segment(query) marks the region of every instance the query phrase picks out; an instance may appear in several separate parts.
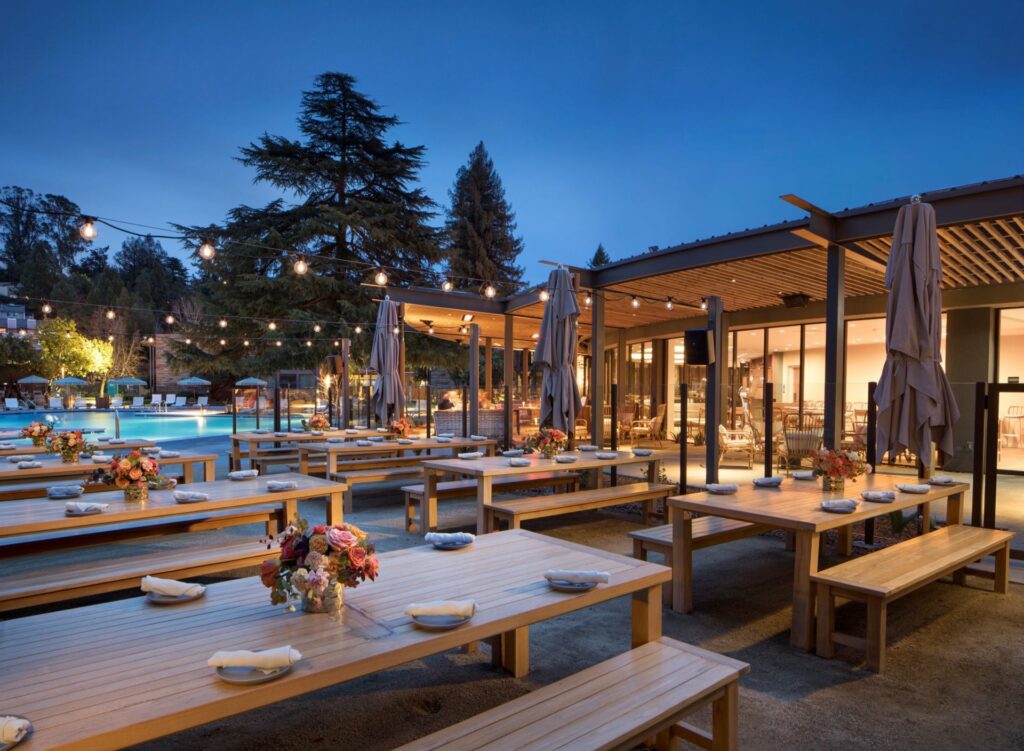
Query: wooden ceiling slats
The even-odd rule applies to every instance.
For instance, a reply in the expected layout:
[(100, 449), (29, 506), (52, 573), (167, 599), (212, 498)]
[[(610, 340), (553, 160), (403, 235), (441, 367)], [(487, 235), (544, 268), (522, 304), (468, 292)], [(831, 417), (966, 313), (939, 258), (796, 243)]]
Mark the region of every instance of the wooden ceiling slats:
[(1019, 274), (1015, 273), (1008, 259), (1002, 255), (1000, 250), (986, 235), (985, 231), (977, 225), (962, 225), (961, 229), (962, 235), (974, 241), (972, 244), (977, 250), (985, 255), (991, 263), (1007, 281), (1018, 281)]
[(1019, 238), (1016, 238), (1011, 228), (1002, 220), (998, 220), (994, 223), (981, 222), (980, 225), (1000, 248), (1011, 255), (1013, 262), (1010, 264), (1018, 278), (1024, 278), (1024, 253), (1021, 252)]
[(1003, 280), (1001, 275), (995, 268), (990, 265), (988, 258), (967, 246), (968, 241), (963, 238), (951, 227), (937, 229), (938, 236), (943, 239), (959, 253), (961, 254), (965, 263), (986, 279), (986, 283), (999, 283)]

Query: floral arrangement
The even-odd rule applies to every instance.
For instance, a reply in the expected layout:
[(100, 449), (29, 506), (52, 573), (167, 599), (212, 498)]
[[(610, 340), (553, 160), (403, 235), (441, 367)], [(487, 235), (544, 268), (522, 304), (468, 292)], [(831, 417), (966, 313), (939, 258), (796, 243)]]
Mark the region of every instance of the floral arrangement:
[(47, 438), (47, 444), (50, 452), (59, 454), (63, 462), (72, 463), (77, 461), (80, 453), (88, 449), (88, 447), (81, 431), (69, 431), (63, 433), (57, 434)]
[(813, 469), (816, 474), (833, 480), (843, 480), (848, 479), (854, 482), (858, 476), (868, 473), (870, 468), (860, 453), (848, 450), (836, 450), (823, 448), (812, 454)]
[(328, 418), (321, 414), (318, 413), (311, 416), (310, 418), (302, 420), (302, 425), (307, 430), (314, 431), (320, 431), (330, 429), (330, 424)]
[(33, 445), (43, 445), (47, 437), (52, 431), (52, 427), (49, 423), (45, 422), (34, 421), (27, 426), (21, 429), (21, 433), (22, 437), (32, 439)]
[(279, 558), (264, 560), (260, 570), (260, 577), (263, 584), (271, 589), (271, 604), (282, 604), (291, 599), (303, 599), (304, 609), (318, 611), (323, 609), (326, 600), (333, 598), (340, 604), (343, 587), (356, 587), (362, 581), (376, 579), (379, 571), (379, 561), (366, 533), (352, 524), (324, 525), (309, 526), (305, 520), (299, 517), (290, 524), (281, 537)]
[(552, 427), (541, 427), (537, 432), (527, 437), (525, 443), (526, 448), (531, 451), (535, 451), (540, 453), (547, 458), (551, 458), (566, 446), (566, 434)]
[(165, 479), (161, 477), (157, 460), (150, 456), (144, 456), (137, 449), (123, 456), (115, 456), (106, 473), (105, 480), (108, 484), (113, 484), (120, 489), (127, 489), (134, 486), (147, 488), (150, 482), (161, 482)]
[(412, 429), (412, 425), (410, 421), (403, 417), (389, 422), (389, 430), (394, 433), (400, 438), (407, 438)]

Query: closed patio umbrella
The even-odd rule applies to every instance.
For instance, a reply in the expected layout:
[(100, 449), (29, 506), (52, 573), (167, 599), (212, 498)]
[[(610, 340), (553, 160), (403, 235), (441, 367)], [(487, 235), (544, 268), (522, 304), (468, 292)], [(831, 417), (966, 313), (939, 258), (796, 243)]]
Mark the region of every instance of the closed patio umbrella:
[(392, 303), (387, 295), (380, 304), (368, 368), (377, 374), (371, 394), (371, 408), (378, 416), (381, 424), (387, 424), (390, 414), (397, 418), (404, 414), (404, 389), (399, 367), (400, 346), (398, 336), (395, 332), (398, 325), (397, 303)]
[(568, 269), (558, 268), (550, 273), (548, 283), (549, 298), (545, 306), (535, 353), (534, 368), (542, 371), (540, 425), (549, 424), (553, 427), (567, 433), (573, 432), (576, 417), (582, 407), (576, 376), (578, 318), (580, 311)]
[(959, 416), (959, 410), (941, 363), (941, 291), (942, 270), (933, 206), (915, 200), (898, 212), (886, 274), (886, 287), (889, 291), (886, 326), (886, 361), (874, 396), (878, 408), (877, 441), (878, 453), (889, 452), (890, 456), (905, 450), (913, 452), (919, 459), (925, 477), (931, 466), (933, 441), (946, 460), (953, 456), (953, 427)]

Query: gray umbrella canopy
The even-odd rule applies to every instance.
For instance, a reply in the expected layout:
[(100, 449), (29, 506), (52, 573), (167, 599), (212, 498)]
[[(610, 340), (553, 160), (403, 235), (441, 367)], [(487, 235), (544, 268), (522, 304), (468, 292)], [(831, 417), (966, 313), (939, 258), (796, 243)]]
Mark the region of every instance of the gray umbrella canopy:
[(396, 418), (404, 414), (404, 390), (402, 376), (399, 371), (399, 358), (400, 350), (399, 339), (395, 331), (398, 325), (397, 303), (391, 302), (388, 296), (380, 304), (368, 367), (377, 374), (371, 396), (371, 407), (382, 423), (387, 423), (390, 412)]
[(49, 383), (48, 379), (34, 375), (31, 375), (18, 379), (17, 383), (24, 385), (44, 385)]
[(249, 377), (237, 381), (235, 385), (238, 387), (263, 387), (267, 386), (267, 381), (253, 377)]
[(80, 378), (74, 377), (66, 377), (55, 381), (52, 384), (59, 386), (87, 386), (88, 382)]
[(139, 378), (129, 376), (111, 380), (109, 383), (120, 386), (143, 386), (147, 385), (147, 381)]
[(886, 337), (887, 356), (875, 395), (878, 411), (877, 444), (879, 455), (887, 451), (892, 455), (904, 450), (912, 451), (927, 468), (931, 465), (933, 440), (946, 459), (953, 456), (953, 426), (959, 418), (959, 409), (941, 364), (941, 291), (942, 269), (933, 207), (925, 203), (912, 203), (901, 208), (897, 216), (886, 274), (886, 286), (889, 291), (887, 306)]
[(178, 381), (175, 385), (186, 387), (197, 387), (210, 386), (212, 382), (199, 377), (191, 376)]
[(577, 334), (580, 311), (568, 270), (559, 267), (550, 273), (548, 283), (549, 298), (545, 307), (535, 353), (535, 368), (541, 369), (543, 376), (541, 394), (540, 425), (550, 424), (555, 428), (567, 433), (573, 431), (576, 416), (582, 407), (576, 376)]

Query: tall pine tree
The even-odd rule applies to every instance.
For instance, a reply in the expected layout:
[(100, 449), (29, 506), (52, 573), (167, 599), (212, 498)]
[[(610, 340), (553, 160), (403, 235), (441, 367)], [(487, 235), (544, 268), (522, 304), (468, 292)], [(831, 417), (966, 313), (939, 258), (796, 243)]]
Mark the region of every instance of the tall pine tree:
[[(425, 149), (389, 140), (388, 132), (400, 123), (397, 117), (382, 113), (376, 102), (357, 90), (353, 76), (325, 72), (303, 96), (298, 121), (300, 139), (266, 134), (241, 150), (240, 162), (256, 170), (255, 180), (281, 189), (283, 196), (260, 208), (241, 206), (231, 211), (224, 226), (183, 228), (198, 245), (204, 237), (217, 241), (217, 257), (200, 263), (199, 286), (204, 315), (228, 315), (228, 329), (193, 322), (189, 329), (202, 345), (180, 346), (173, 355), (177, 363), (209, 372), (239, 373), (248, 369), (268, 373), (280, 368), (312, 367), (334, 348), (329, 340), (351, 335), (356, 359), (370, 350), (369, 334), (353, 335), (354, 325), (375, 320), (377, 292), (361, 285), (372, 280), (375, 266), (386, 269), (392, 285), (433, 283), (433, 265), (440, 260), (437, 231), (428, 224), (435, 205), (416, 184)], [(274, 333), (229, 317), (269, 318), (279, 325)], [(300, 258), (308, 263), (308, 273), (296, 274), (293, 265)], [(324, 329), (314, 334), (316, 323)], [(229, 342), (220, 347), (220, 336)]]
[(471, 153), (467, 164), (458, 170), (453, 188), (449, 193), (451, 201), (446, 224), (446, 254), (449, 273), (457, 284), (479, 286), (487, 282), (493, 283), (501, 293), (506, 294), (517, 291), (524, 270), (515, 263), (523, 248), (523, 240), (515, 235), (516, 225), (514, 213), (505, 198), (504, 188), (484, 145), (481, 141)]
[(600, 242), (593, 256), (589, 262), (589, 268), (597, 268), (611, 263), (611, 258), (605, 250), (602, 244)]

